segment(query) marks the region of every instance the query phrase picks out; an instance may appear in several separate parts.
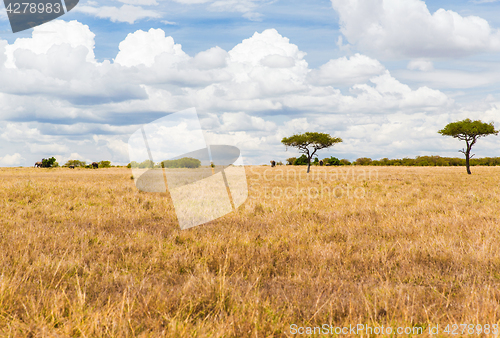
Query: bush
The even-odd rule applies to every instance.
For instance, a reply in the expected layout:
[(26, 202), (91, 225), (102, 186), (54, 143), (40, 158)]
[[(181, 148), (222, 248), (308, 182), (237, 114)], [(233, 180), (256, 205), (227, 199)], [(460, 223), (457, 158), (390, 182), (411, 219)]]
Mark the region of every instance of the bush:
[(292, 157), (287, 159), (286, 158), (287, 165), (293, 165), (296, 159), (297, 159), (296, 157)]
[[(391, 166), (465, 166), (465, 158), (454, 158), (435, 156), (418, 156), (415, 158), (410, 158), (406, 157), (401, 159), (393, 159), (383, 158), (379, 160), (372, 160), (368, 158), (360, 158), (355, 161), (357, 165)], [(500, 157), (487, 158), (474, 158), (470, 160), (470, 166), (495, 166), (500, 165)], [(346, 161), (350, 164), (349, 160), (341, 160), (341, 162)]]
[(52, 157), (48, 159), (42, 159), (42, 167), (45, 168), (49, 168), (58, 166), (58, 165), (55, 158), (53, 157)]
[(148, 168), (152, 168), (159, 167), (159, 165), (154, 165), (156, 164), (152, 161), (150, 160), (146, 160), (140, 163), (133, 161), (126, 166), (129, 168), (142, 168), (140, 169)]
[(76, 167), (84, 167), (86, 166), (86, 162), (85, 161), (73, 160), (69, 160), (62, 166), (67, 167), (68, 167), (72, 165)]
[(347, 159), (341, 159), (340, 162), (341, 165), (351, 165), (351, 162)]
[(323, 159), (323, 161), (325, 165), (328, 164), (332, 165), (337, 166), (341, 165), (341, 161), (337, 158), (332, 156), (333, 157)]
[(199, 168), (201, 165), (201, 161), (197, 159), (185, 157), (180, 159), (163, 161), (162, 163), (164, 168)]
[(361, 157), (363, 158), (358, 158), (355, 163), (357, 164), (355, 165), (370, 165), (372, 163), (372, 159), (371, 158)]
[(284, 162), (280, 161), (275, 164), (277, 165), (283, 165), (283, 163)]
[(99, 167), (100, 168), (110, 168), (111, 166), (111, 161), (100, 161), (99, 163), (98, 161)]
[(304, 154), (298, 158), (294, 161), (293, 165), (307, 165), (308, 163), (308, 159), (306, 155)]

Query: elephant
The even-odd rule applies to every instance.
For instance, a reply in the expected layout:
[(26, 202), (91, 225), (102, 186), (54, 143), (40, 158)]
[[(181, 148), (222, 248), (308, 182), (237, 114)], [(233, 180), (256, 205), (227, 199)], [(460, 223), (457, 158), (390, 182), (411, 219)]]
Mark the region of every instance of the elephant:
[(276, 165), (276, 163), (273, 159), (271, 162), (270, 160), (271, 166), (271, 167), (275, 167)]
[(319, 163), (320, 166), (323, 166), (324, 164), (323, 160), (320, 160)]
[(36, 168), (41, 168), (43, 164), (42, 162), (36, 162), (34, 166)]
[(99, 165), (97, 162), (92, 162), (92, 164), (91, 165), (93, 169), (97, 169)]
[(70, 165), (69, 167), (70, 169), (74, 169), (76, 167), (74, 165)]

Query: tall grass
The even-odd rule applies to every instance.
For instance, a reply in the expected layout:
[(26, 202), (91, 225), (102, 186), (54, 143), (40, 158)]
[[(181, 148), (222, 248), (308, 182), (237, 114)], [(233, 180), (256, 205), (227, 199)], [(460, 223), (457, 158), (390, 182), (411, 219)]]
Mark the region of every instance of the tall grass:
[(205, 225), (182, 231), (178, 227), (174, 210), (167, 193), (140, 193), (135, 187), (129, 169), (76, 170), (64, 169), (0, 169), (0, 335), (14, 337), (190, 337), (251, 337), (290, 336), (290, 325), (306, 326), (358, 324), (424, 327), (438, 323), (498, 323), (500, 312), (500, 167), (477, 167), (469, 177), (462, 168), (442, 167), (313, 168), (309, 177), (298, 167), (248, 167), (247, 172), (250, 189), (248, 201), (235, 212)]

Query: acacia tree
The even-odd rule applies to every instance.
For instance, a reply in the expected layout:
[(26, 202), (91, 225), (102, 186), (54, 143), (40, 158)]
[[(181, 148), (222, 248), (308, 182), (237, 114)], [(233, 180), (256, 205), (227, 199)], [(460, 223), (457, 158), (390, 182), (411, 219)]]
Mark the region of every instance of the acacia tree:
[(438, 133), (444, 136), (451, 136), (466, 142), (466, 148), (458, 151), (465, 154), (466, 160), (466, 165), (467, 173), (471, 175), (470, 166), (470, 160), (474, 155), (470, 155), (472, 146), (476, 143), (479, 138), (492, 134), (497, 135), (499, 131), (495, 130), (494, 127), (493, 122), (489, 123), (485, 123), (479, 120), (473, 121), (468, 119), (447, 124), (443, 129), (438, 131)]
[(323, 149), (331, 147), (337, 143), (343, 142), (341, 138), (333, 137), (328, 134), (324, 133), (312, 132), (306, 132), (302, 134), (296, 134), (290, 137), (283, 138), (281, 142), (287, 147), (291, 147), (298, 148), (299, 151), (307, 156), (308, 167), (307, 168), (307, 173), (311, 172), (310, 171), (310, 166), (312, 157), (316, 154), (317, 151)]

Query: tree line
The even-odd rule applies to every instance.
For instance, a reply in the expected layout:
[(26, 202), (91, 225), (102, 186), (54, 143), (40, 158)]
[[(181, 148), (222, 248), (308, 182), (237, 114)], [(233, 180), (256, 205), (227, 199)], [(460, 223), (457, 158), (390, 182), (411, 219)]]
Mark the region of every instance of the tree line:
[[(490, 135), (498, 135), (499, 131), (495, 129), (493, 123), (485, 123), (479, 120), (473, 121), (469, 119), (450, 123), (437, 132), (444, 136), (449, 136), (466, 142), (466, 147), (459, 151), (465, 155), (465, 159), (440, 157), (438, 156), (420, 156), (414, 159), (407, 158), (390, 160), (386, 158), (374, 161), (365, 157), (357, 159), (354, 164), (361, 165), (392, 165), (415, 166), (454, 166), (465, 165), (468, 174), (471, 174), (470, 166), (477, 165), (499, 165), (499, 157), (491, 158), (473, 159), (474, 155), (471, 152), (472, 148), (480, 138)], [(333, 137), (326, 133), (311, 132), (307, 132), (283, 138), (281, 142), (287, 147), (292, 147), (297, 148), (303, 155), (298, 158), (291, 158), (287, 159), (287, 163), (293, 165), (307, 165), (307, 173), (309, 173), (311, 164), (322, 165), (344, 165), (351, 164), (347, 159), (339, 160), (333, 157), (319, 161), (317, 157), (311, 162), (312, 158), (316, 155), (317, 151), (329, 148), (338, 143), (344, 142), (341, 138)], [(274, 167), (274, 161), (272, 163)]]
[[(43, 158), (41, 162), (36, 162), (35, 167), (48, 168), (55, 168), (60, 167), (59, 163), (57, 162), (55, 157), (51, 157), (49, 158)], [(86, 161), (74, 160), (69, 160), (61, 167), (70, 167), (77, 168), (75, 167), (86, 168), (93, 168), (92, 164), (87, 164)], [(116, 167), (111, 165), (111, 161), (99, 161), (101, 162), (94, 162), (97, 163), (99, 168), (105, 168)]]
[[(350, 162), (348, 159), (340, 159), (333, 157), (322, 159), (324, 165), (329, 164), (333, 166), (353, 165), (366, 166), (466, 166), (466, 159), (462, 158), (434, 156), (418, 156), (415, 158), (410, 158), (394, 159), (384, 158), (377, 160), (373, 160), (367, 157), (362, 157)], [(500, 166), (500, 157), (485, 157), (483, 158), (473, 158), (469, 161), (470, 166)], [(293, 157), (286, 159), (286, 165), (307, 165), (307, 159), (304, 155), (298, 158)], [(320, 161), (317, 157), (311, 163), (311, 165), (319, 165)], [(277, 162), (277, 165), (283, 165), (283, 162)]]
[(192, 169), (201, 167), (201, 162), (199, 159), (187, 157), (173, 160), (167, 160), (160, 162), (156, 163), (150, 160), (146, 160), (140, 163), (135, 161), (130, 162), (127, 166), (129, 168), (138, 168), (142, 169), (151, 168), (190, 168)]

